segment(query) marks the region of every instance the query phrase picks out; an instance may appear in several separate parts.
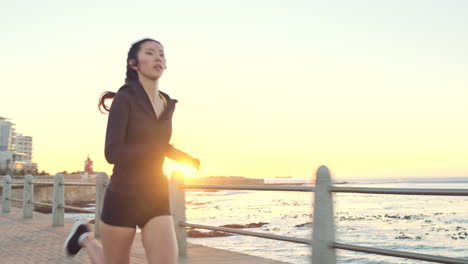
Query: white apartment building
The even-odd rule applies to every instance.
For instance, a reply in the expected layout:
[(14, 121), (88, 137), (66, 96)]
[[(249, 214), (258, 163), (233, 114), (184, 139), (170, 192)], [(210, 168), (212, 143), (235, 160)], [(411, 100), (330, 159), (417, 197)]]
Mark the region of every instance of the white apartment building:
[(22, 153), (18, 153), (13, 151), (0, 151), (0, 168), (3, 169), (8, 168), (11, 170), (15, 170), (19, 171), (23, 169), (28, 170), (33, 170), (37, 169), (37, 164), (35, 163), (27, 162), (26, 159), (26, 154)]
[(2, 117), (0, 117), (0, 151), (13, 151), (15, 147), (14, 145), (13, 138), (14, 133), (15, 129), (14, 128), (14, 124), (11, 122), (7, 120), (9, 119)]
[(13, 141), (16, 148), (15, 151), (18, 153), (22, 153), (26, 155), (24, 162), (25, 161), (31, 163), (32, 161), (33, 148), (32, 145), (32, 137), (28, 136), (24, 136), (20, 133), (15, 133), (13, 138), (15, 139)]
[(14, 124), (3, 117), (0, 117), (0, 169), (8, 168), (12, 170), (37, 170), (37, 163), (33, 163), (32, 160), (33, 154), (32, 137), (28, 136), (24, 136), (19, 133), (15, 133)]

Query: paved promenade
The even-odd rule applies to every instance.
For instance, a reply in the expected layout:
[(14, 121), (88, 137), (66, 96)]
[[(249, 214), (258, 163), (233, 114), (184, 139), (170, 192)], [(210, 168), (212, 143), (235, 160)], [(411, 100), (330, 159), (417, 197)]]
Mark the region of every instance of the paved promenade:
[[(63, 243), (73, 223), (72, 219), (65, 219), (65, 227), (51, 227), (51, 215), (34, 212), (33, 219), (22, 219), (22, 209), (12, 207), (11, 213), (0, 213), (0, 263), (5, 264), (39, 264), (56, 263), (60, 264), (65, 263), (91, 263), (85, 251), (81, 250), (74, 258), (67, 258), (63, 250)], [(189, 244), (188, 249), (188, 258), (180, 261), (180, 263), (193, 264), (235, 264), (287, 264), (287, 263), (255, 257), (248, 255), (222, 250), (210, 248), (194, 244)], [(137, 235), (133, 245), (131, 257), (131, 264), (147, 263), (141, 241), (140, 235)]]

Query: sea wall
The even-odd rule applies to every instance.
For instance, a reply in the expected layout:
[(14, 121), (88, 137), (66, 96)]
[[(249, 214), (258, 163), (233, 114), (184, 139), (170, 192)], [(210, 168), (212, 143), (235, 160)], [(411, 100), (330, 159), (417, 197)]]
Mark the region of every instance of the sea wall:
[[(70, 205), (79, 204), (89, 202), (94, 202), (96, 198), (96, 187), (92, 186), (65, 186), (65, 204)], [(34, 201), (38, 202), (49, 203), (53, 200), (53, 185), (34, 184)], [(12, 198), (17, 199), (23, 199), (23, 186), (14, 186), (12, 189)]]

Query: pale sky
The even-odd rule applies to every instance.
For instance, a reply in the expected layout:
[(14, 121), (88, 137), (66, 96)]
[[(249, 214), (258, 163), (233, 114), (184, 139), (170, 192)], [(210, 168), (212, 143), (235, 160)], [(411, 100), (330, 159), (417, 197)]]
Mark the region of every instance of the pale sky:
[[(165, 48), (168, 68), (160, 81), (160, 89), (179, 100), (174, 117), (174, 131), (171, 144), (201, 159), (200, 176), (225, 175), (267, 178), (277, 176), (311, 177), (322, 164), (329, 167), (335, 178), (468, 176), (468, 1), (276, 1), (250, 0), (228, 1), (14, 1), (8, 0), (0, 2), (1, 60), (0, 116), (12, 119), (18, 132), (34, 137), (34, 158), (40, 169), (51, 172), (83, 170), (83, 163), (88, 153), (94, 161), (94, 170), (111, 173), (112, 166), (104, 160), (104, 144), (107, 115), (100, 114), (97, 108), (98, 96), (106, 90), (117, 91), (124, 81), (126, 55), (131, 44), (147, 36), (161, 41)], [(169, 162), (165, 171), (170, 172), (176, 165)]]

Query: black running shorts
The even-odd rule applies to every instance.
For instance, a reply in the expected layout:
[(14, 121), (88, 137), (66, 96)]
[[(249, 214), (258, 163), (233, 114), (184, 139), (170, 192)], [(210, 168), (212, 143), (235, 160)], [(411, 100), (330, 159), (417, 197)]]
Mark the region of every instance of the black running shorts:
[(101, 220), (108, 225), (124, 227), (130, 227), (134, 228), (137, 226), (142, 229), (148, 221), (155, 217), (165, 215), (171, 215), (168, 195), (156, 195), (153, 197), (134, 197), (107, 189), (105, 195), (103, 207), (102, 209)]

